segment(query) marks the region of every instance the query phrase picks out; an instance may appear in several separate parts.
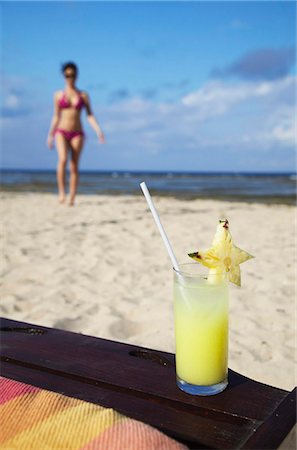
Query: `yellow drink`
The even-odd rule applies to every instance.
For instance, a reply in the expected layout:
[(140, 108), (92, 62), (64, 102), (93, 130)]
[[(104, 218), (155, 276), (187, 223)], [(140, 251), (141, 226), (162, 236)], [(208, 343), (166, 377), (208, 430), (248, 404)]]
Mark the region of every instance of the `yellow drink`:
[[(227, 386), (228, 344), (228, 286), (226, 280), (218, 281), (218, 278), (199, 274), (196, 272), (201, 268), (196, 264), (186, 264), (181, 266), (181, 272), (174, 272), (174, 306), (176, 350), (176, 369), (178, 384), (180, 388), (190, 393), (200, 395), (209, 395), (220, 392)], [(182, 271), (191, 271), (190, 274)]]

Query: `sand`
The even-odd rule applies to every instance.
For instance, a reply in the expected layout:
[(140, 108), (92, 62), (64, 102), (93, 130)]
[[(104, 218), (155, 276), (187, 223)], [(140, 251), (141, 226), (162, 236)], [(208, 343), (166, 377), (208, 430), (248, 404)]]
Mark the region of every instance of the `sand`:
[[(57, 197), (51, 194), (23, 193), (3, 193), (1, 200), (2, 229), (3, 233), (1, 279), (1, 315), (12, 319), (69, 330), (172, 352), (174, 348), (171, 265), (151, 215), (142, 196), (79, 196), (75, 208), (57, 204)], [(230, 313), (230, 340), (229, 367), (256, 380), (289, 390), (294, 387), (294, 299), (296, 258), (294, 237), (296, 208), (292, 206), (224, 202), (211, 200), (182, 200), (173, 198), (155, 197), (155, 203), (179, 261), (188, 262), (187, 253), (210, 245), (219, 216), (228, 217), (235, 243), (257, 257), (242, 265), (242, 288), (231, 287)]]

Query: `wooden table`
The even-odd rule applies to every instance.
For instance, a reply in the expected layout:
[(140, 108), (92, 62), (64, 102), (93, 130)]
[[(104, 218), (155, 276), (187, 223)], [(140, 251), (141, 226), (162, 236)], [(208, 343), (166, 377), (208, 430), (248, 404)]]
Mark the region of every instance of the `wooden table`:
[(150, 424), (193, 449), (277, 449), (296, 422), (296, 389), (290, 393), (286, 391), (262, 384), (245, 377), (229, 369), (229, 386), (225, 391), (215, 396), (207, 397), (195, 397), (182, 392), (177, 387), (175, 381), (174, 354), (172, 354), (70, 332), (5, 319), (1, 319), (1, 374), (6, 377), (115, 409), (123, 414)]

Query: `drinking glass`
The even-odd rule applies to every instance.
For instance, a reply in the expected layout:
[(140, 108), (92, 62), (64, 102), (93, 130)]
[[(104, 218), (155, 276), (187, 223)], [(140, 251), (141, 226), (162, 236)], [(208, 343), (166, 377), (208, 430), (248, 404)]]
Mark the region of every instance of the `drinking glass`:
[(228, 282), (225, 274), (208, 275), (204, 268), (197, 263), (180, 264), (179, 270), (174, 269), (174, 310), (176, 353), (176, 366), (177, 384), (180, 389), (190, 394), (197, 395), (214, 395), (224, 390), (228, 383)]

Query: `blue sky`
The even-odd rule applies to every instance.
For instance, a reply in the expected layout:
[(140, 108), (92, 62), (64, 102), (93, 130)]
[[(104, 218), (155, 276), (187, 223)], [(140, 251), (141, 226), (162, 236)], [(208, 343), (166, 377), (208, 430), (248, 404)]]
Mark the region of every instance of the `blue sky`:
[(45, 142), (51, 116), (53, 91), (63, 89), (63, 79), (59, 70), (62, 62), (73, 60), (79, 65), (80, 73), (78, 87), (89, 92), (95, 114), (106, 134), (107, 145), (99, 146), (89, 125), (85, 123), (87, 139), (81, 162), (81, 169), (104, 170), (285, 171), (295, 171), (294, 118), (296, 71), (295, 63), (296, 3), (283, 1), (223, 2), (72, 2), (2, 2), (1, 70), (3, 93), (1, 127), (2, 140), (1, 165), (7, 168), (28, 168), (55, 169), (56, 154), (46, 149)]

